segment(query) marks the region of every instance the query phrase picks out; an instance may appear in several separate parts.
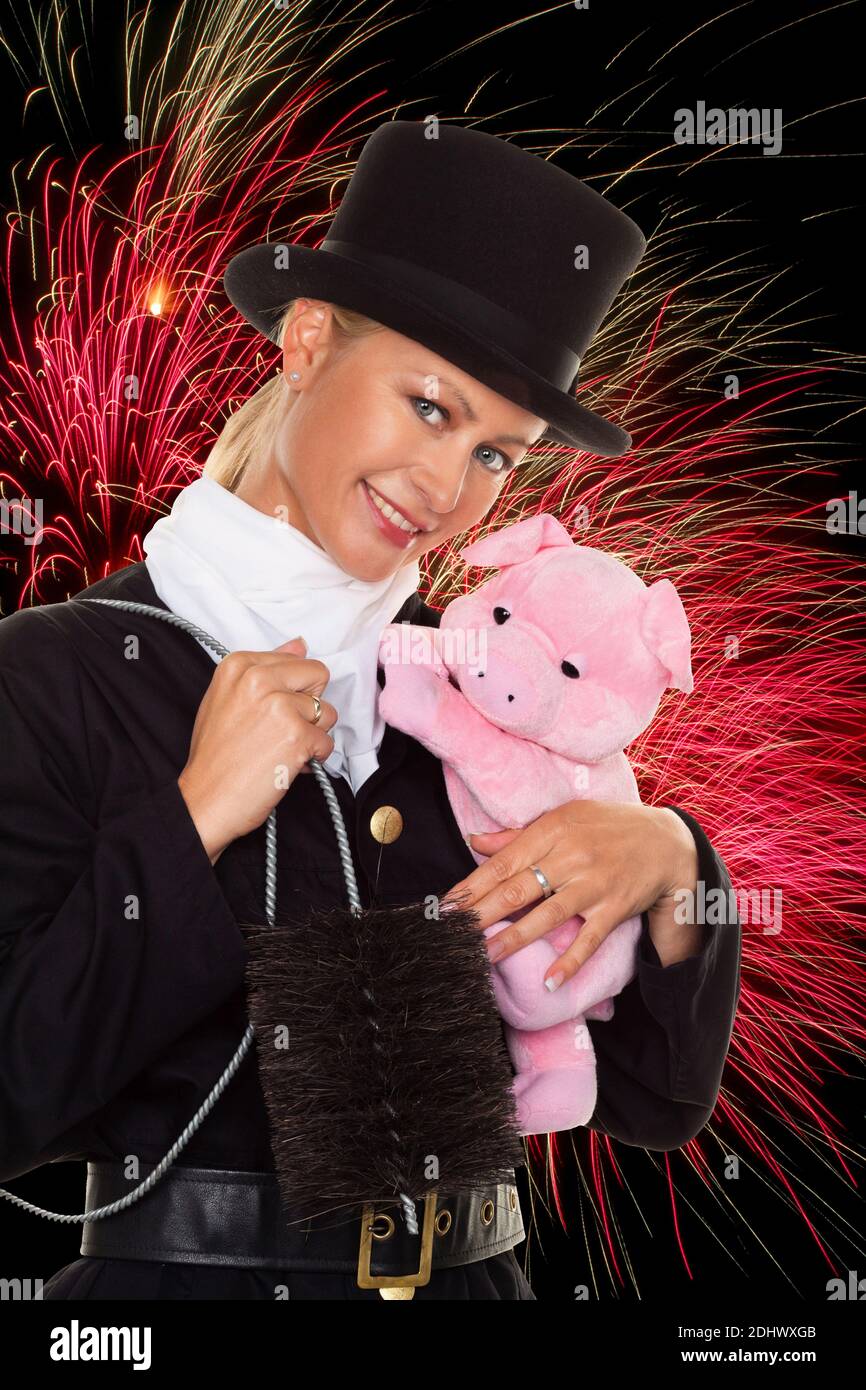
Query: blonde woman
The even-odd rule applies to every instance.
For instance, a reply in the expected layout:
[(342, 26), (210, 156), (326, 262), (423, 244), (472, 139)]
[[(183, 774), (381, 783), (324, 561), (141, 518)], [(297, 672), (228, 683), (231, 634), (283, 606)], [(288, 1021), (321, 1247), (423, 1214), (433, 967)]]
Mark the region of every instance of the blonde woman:
[[(574, 366), (644, 246), (634, 223), (578, 180), (493, 136), (397, 121), (371, 136), (321, 251), (292, 253), (286, 266), (267, 244), (239, 254), (225, 277), (232, 302), (280, 348), (280, 369), (228, 420), (202, 471), (144, 538), (145, 557), (61, 603), (19, 612), (0, 623), (0, 882), (0, 1180), (60, 1158), (88, 1160), (87, 1212), (123, 1196), (163, 1157), (220, 1075), (246, 1025), (243, 922), (263, 921), (263, 823), (277, 807), (278, 903), (293, 911), (345, 900), (333, 824), (308, 760), (322, 760), (339, 799), (365, 901), (416, 902), (420, 890), (442, 896), (476, 869), (449, 810), (440, 763), (378, 716), (377, 636), (389, 621), (438, 622), (417, 591), (420, 557), (485, 520), (509, 476), (543, 435), (613, 455), (628, 447), (628, 434), (573, 400)], [(582, 802), (579, 819), (552, 811), (510, 841), (510, 879), (476, 898), (482, 927), (502, 917), (508, 885), (541, 902), (537, 865), (570, 913), (589, 909), (599, 938), (631, 914), (644, 913), (638, 969), (609, 1022), (591, 1021), (600, 1097), (589, 1128), (649, 1149), (674, 1150), (699, 1132), (715, 1106), (739, 991), (739, 929), (677, 923), (672, 907), (677, 889), (731, 887), (724, 867), (694, 819), (681, 809)], [(377, 1298), (357, 1282), (359, 1222), (315, 1225), (301, 1244), (281, 1225), (263, 1094), (252, 1052), (167, 1173), (141, 1203), (84, 1226), (80, 1255), (47, 1282), (46, 1299)], [(439, 1299), (533, 1299), (513, 1250), (525, 1237), (515, 1183), (487, 1194), (446, 1194), (451, 1224), (435, 1236), (431, 1277), (414, 1296)], [(146, 602), (197, 623), (233, 653), (218, 664), (188, 633), (152, 618), (80, 600), (100, 597)], [(384, 1271), (417, 1269), (417, 1238), (398, 1230), (379, 1251)], [(587, 278), (575, 280), (574, 244), (589, 245)], [(397, 809), (401, 830), (383, 835), (381, 811)], [(289, 786), (274, 786), (275, 763), (290, 768)], [(580, 962), (566, 952), (559, 965), (570, 975)]]

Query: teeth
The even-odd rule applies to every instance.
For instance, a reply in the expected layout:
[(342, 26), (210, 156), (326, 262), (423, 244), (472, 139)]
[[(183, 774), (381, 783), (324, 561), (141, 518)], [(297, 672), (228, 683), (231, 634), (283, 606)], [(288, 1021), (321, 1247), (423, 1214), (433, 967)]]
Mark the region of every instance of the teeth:
[(415, 534), (420, 529), (413, 526), (375, 491), (371, 484), (367, 481), (366, 485), (373, 501), (383, 515), (400, 529), (409, 533)]

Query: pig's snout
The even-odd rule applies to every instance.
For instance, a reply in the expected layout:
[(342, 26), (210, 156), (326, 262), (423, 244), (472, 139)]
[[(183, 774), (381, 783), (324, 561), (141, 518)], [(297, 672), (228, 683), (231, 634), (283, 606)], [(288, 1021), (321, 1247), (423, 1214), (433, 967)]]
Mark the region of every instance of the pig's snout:
[[(484, 682), (483, 688), (477, 684), (473, 690), (473, 698), (478, 705), (492, 712), (499, 710), (503, 716), (516, 714), (518, 709), (523, 715), (536, 708), (538, 703), (538, 683), (528, 671), (497, 654), (494, 661), (488, 661), (482, 666), (468, 667), (464, 673), (464, 682)], [(516, 707), (509, 711), (508, 706)]]

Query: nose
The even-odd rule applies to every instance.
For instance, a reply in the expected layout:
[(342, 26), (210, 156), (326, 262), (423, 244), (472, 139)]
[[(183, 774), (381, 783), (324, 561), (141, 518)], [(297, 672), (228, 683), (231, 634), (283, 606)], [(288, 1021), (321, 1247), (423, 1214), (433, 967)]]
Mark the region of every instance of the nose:
[(436, 452), (435, 457), (417, 466), (412, 473), (413, 482), (427, 507), (437, 514), (446, 515), (454, 510), (459, 503), (469, 462), (462, 449), (453, 448), (449, 451), (444, 448)]
[(473, 692), (473, 697), (477, 705), (488, 712), (495, 719), (517, 718), (522, 721), (534, 715), (545, 699), (544, 686), (538, 682), (540, 663), (533, 659), (526, 664), (525, 657), (519, 661), (512, 660), (506, 651), (498, 648), (493, 651), (488, 650), (488, 660), (481, 669), (466, 669), (465, 680), (475, 677), (480, 682)]

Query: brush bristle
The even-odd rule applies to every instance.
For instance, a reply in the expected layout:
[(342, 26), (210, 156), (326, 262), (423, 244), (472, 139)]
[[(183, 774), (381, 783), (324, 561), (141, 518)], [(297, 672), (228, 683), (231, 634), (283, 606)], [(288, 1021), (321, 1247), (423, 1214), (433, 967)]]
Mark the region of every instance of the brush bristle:
[(422, 904), (367, 909), (355, 916), (346, 908), (313, 909), (302, 919), (278, 919), (275, 927), (248, 925), (247, 995), (277, 1177), (286, 1211), (316, 1213), (359, 1202), (392, 1200), (403, 1191), (417, 1200), (430, 1191), (451, 1192), (499, 1183), (524, 1159), (512, 1089), (513, 1076), (492, 988), (485, 943), (475, 911), (460, 909), (431, 918)]

